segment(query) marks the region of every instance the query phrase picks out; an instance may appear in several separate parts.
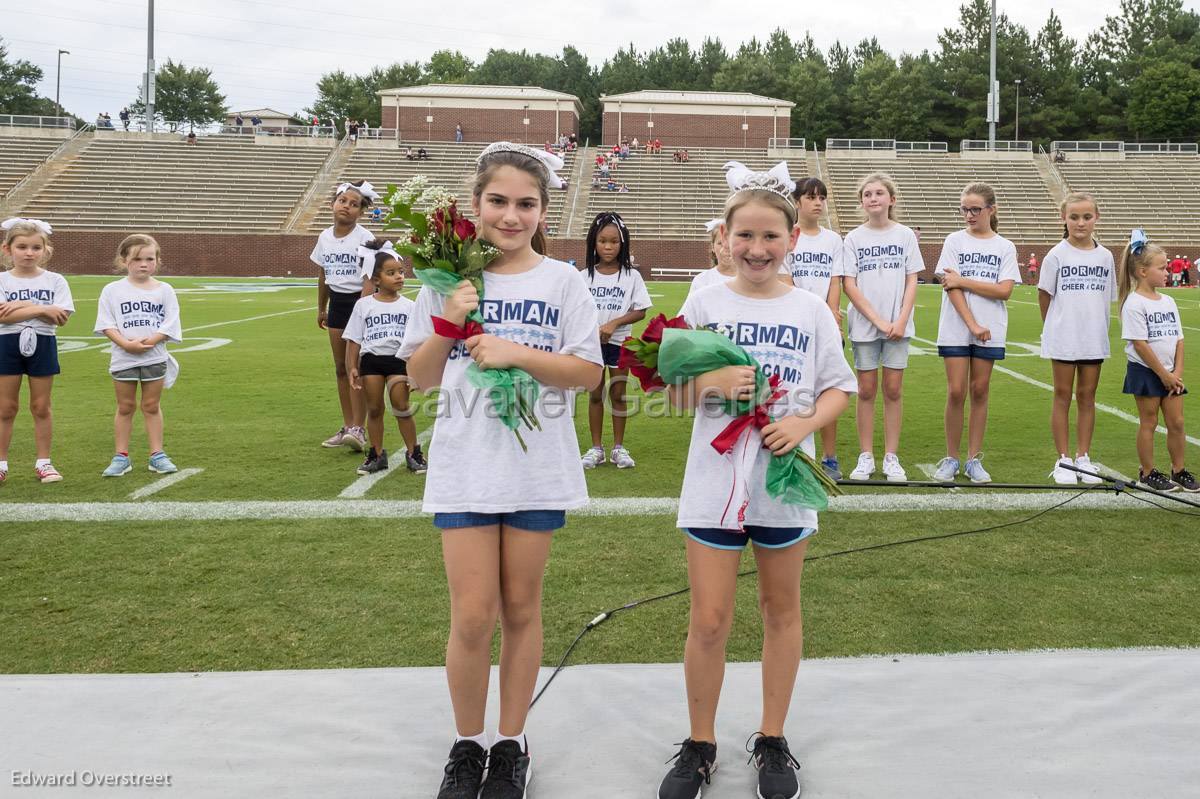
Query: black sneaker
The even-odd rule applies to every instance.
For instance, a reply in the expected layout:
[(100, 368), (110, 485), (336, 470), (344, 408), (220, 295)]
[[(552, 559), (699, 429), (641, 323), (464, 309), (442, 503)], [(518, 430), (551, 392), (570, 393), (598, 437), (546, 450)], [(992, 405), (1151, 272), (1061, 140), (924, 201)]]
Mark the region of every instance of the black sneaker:
[(531, 766), (528, 751), (523, 751), (516, 741), (509, 739), (495, 744), (489, 752), (487, 776), (483, 783), (479, 799), (523, 799), (528, 784), (531, 778)]
[(411, 453), (406, 453), (406, 464), (409, 471), (415, 473), (425, 473), (429, 467), (419, 445), (418, 444)]
[(364, 462), (356, 469), (356, 473), (360, 475), (367, 475), (385, 471), (389, 468), (386, 451), (378, 453), (372, 448), (369, 452)]
[(1139, 469), (1139, 478), (1138, 482), (1143, 486), (1162, 492), (1171, 492), (1180, 490), (1180, 486), (1175, 483), (1164, 474), (1156, 469), (1152, 469), (1148, 474), (1143, 474)]
[(688, 738), (680, 744), (680, 750), (668, 763), (674, 760), (675, 764), (664, 778), (658, 790), (658, 799), (693, 799), (700, 795), (702, 784), (710, 784), (712, 775), (716, 772), (716, 744), (707, 742), (701, 742)]
[(1172, 481), (1185, 491), (1190, 492), (1200, 492), (1200, 485), (1192, 474), (1185, 469), (1182, 469), (1176, 472), (1172, 472)]
[(753, 762), (758, 772), (758, 781), (757, 794), (760, 799), (798, 799), (801, 793), (795, 770), (801, 767), (791, 753), (784, 737), (773, 737), (755, 733), (759, 737), (754, 742), (748, 762)]
[(473, 741), (463, 740), (455, 743), (450, 751), (448, 761), (444, 769), (445, 773), (436, 799), (477, 799), (484, 775), (485, 762), (487, 755), (483, 747)]

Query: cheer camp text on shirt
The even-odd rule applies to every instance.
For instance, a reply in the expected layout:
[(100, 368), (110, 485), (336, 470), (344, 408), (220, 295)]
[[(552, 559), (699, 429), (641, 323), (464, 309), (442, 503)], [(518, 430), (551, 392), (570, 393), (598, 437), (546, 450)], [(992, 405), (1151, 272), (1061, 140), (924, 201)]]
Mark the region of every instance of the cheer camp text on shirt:
[(6, 302), (28, 301), (37, 304), (52, 304), (54, 300), (54, 293), (53, 289), (23, 289), (5, 290), (4, 293)]
[[(1107, 291), (1108, 287), (1109, 267), (1101, 265), (1079, 265), (1061, 264), (1059, 272), (1059, 291), (1078, 291), (1082, 290)], [(1099, 280), (1086, 280), (1092, 277)]]
[(1178, 335), (1177, 330), (1178, 317), (1174, 311), (1156, 311), (1145, 314), (1148, 328), (1148, 340), (1174, 336)]
[(597, 303), (598, 310), (607, 311), (618, 311), (624, 309), (626, 292), (625, 288), (617, 286), (608, 287), (600, 286), (589, 286), (590, 290)]
[(824, 276), (829, 276), (832, 267), (833, 257), (829, 253), (803, 251), (799, 252), (792, 252), (787, 255), (787, 266), (793, 277)]
[(369, 341), (384, 340), (392, 338), (402, 338), (408, 319), (408, 314), (403, 312), (381, 312), (364, 316), (363, 324), (366, 329), (364, 340)]
[[(165, 318), (164, 304), (147, 301), (124, 301), (119, 304), (119, 312), (124, 321), (123, 327), (151, 327), (162, 323)], [(133, 318), (128, 318), (135, 314), (140, 315)]]
[[(507, 300), (483, 299), (479, 308), (485, 324), (493, 326), (487, 331), (531, 348), (549, 352), (555, 351), (556, 333), (535, 329), (531, 330), (522, 328), (547, 328), (554, 330), (558, 329), (561, 313), (560, 306), (541, 300), (521, 299)], [(465, 344), (461, 342), (450, 352), (449, 360), (467, 356)], [(520, 328), (509, 328), (505, 325), (520, 325)]]
[[(876, 269), (887, 270), (902, 269), (904, 265), (902, 260), (890, 260), (894, 258), (904, 259), (905, 249), (903, 245), (895, 244), (889, 244), (855, 248), (858, 261), (858, 273), (872, 272)], [(870, 261), (865, 259), (880, 259), (885, 257), (889, 260)]]
[(360, 274), (362, 260), (356, 253), (342, 252), (327, 252), (322, 254), (323, 262), (323, 267), (328, 276), (356, 276)]
[[(751, 322), (738, 322), (734, 323), (709, 323), (706, 327), (725, 336), (738, 345), (745, 348), (765, 346), (806, 354), (811, 342), (811, 335), (792, 325), (782, 324), (762, 324)], [(769, 363), (770, 357), (758, 357), (763, 375), (780, 377), (786, 383), (800, 383), (800, 369), (793, 367)]]

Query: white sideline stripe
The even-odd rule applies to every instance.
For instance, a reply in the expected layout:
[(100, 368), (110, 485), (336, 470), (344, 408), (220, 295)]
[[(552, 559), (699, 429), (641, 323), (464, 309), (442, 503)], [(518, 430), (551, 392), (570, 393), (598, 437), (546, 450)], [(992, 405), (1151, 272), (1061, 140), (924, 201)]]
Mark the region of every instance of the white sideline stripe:
[(182, 332), (187, 333), (227, 325), (253, 321), (306, 311), (315, 311), (317, 306), (304, 307), (306, 308), (295, 309), (241, 319), (231, 320), (203, 325), (184, 329)]
[(141, 499), (161, 491), (192, 476), (201, 473), (205, 469), (192, 467), (181, 470), (136, 490), (129, 495), (130, 499)]
[[(993, 370), (1009, 375), (1021, 381), (1053, 393), (1053, 386), (1002, 366), (998, 362), (993, 365)], [(1117, 408), (1096, 402), (1095, 409), (1104, 412), (1122, 419), (1135, 425), (1140, 424), (1139, 418)], [(1185, 436), (1186, 441), (1200, 447), (1200, 439), (1192, 436)], [(1155, 431), (1166, 436), (1166, 427), (1158, 425)], [(912, 339), (930, 344), (935, 343), (915, 336)]]
[[(48, 503), (4, 503), (0, 522), (68, 521), (75, 522), (198, 520), (343, 519), (394, 519), (423, 517), (420, 500), (334, 500), (299, 501), (248, 501)], [(830, 498), (831, 512), (873, 512), (993, 510), (1000, 511), (1042, 510), (1062, 500), (1062, 494), (1075, 490), (1068, 488), (1061, 491), (1009, 493), (993, 492), (928, 494), (921, 493), (857, 494)], [(679, 499), (672, 497), (619, 497), (593, 499), (583, 508), (568, 512), (572, 516), (599, 517), (659, 515), (676, 515)], [(1072, 502), (1069, 508), (1127, 510), (1132, 507), (1124, 497), (1107, 492), (1094, 491)]]
[(389, 468), (384, 471), (361, 476), (339, 494), (339, 499), (355, 499), (363, 497), (375, 484), (390, 475), (396, 468), (394, 464), (389, 463)]

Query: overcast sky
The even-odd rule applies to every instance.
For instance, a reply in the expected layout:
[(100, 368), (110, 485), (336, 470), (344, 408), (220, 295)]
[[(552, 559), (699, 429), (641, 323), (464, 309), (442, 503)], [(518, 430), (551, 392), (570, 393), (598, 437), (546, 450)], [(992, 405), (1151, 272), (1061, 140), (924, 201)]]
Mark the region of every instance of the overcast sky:
[[(355, 73), (398, 61), (425, 60), (437, 49), (458, 49), (478, 62), (493, 47), (554, 54), (570, 42), (597, 65), (626, 43), (645, 51), (680, 35), (697, 47), (705, 36), (718, 36), (730, 52), (749, 37), (765, 38), (773, 28), (782, 26), (797, 39), (807, 30), (824, 51), (836, 40), (849, 44), (874, 35), (891, 54), (936, 49), (938, 32), (956, 22), (960, 0), (857, 0), (846, 4), (772, 0), (602, 0), (586, 3), (539, 0), (501, 7), (493, 0), (458, 0), (449, 12), (428, 10), (451, 5), (410, 0), (368, 3), (250, 0), (157, 0), (155, 11), (155, 55), (158, 65), (170, 59), (211, 69), (233, 110), (268, 107), (289, 113), (314, 102), (316, 81), (323, 73), (339, 69)], [(12, 57), (33, 62), (45, 71), (40, 93), (54, 97), (57, 49), (70, 50), (63, 58), (61, 95), (63, 106), (87, 120), (104, 110), (113, 115), (136, 97), (145, 63), (147, 1), (139, 0), (0, 0), (1, 36)], [(1105, 15), (1118, 13), (1119, 0), (1059, 0), (1054, 5), (1068, 34), (1080, 40), (1101, 25)], [(1049, 7), (1038, 0), (1000, 0), (1000, 10), (1035, 34), (1048, 17)]]

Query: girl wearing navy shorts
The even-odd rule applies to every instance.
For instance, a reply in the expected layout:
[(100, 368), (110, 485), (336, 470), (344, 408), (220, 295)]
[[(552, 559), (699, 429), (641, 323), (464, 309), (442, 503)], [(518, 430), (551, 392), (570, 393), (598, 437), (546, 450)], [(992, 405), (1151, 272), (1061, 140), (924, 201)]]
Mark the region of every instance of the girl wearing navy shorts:
[(343, 423), (339, 431), (321, 443), (326, 449), (347, 446), (356, 451), (364, 451), (366, 443), (364, 429), (364, 405), (361, 392), (352, 388), (346, 368), (346, 342), (342, 334), (357, 301), (373, 292), (374, 288), (368, 277), (362, 276), (358, 248), (375, 239), (374, 234), (357, 223), (362, 214), (379, 197), (371, 184), (361, 180), (338, 185), (334, 191), (332, 202), (334, 224), (321, 233), (309, 259), (321, 270), (318, 274), (318, 304), (317, 323), (320, 328), (327, 330), (334, 363), (337, 388)]
[(613, 446), (610, 459), (619, 469), (632, 468), (636, 463), (624, 445), (627, 414), (625, 391), (628, 381), (628, 370), (618, 367), (621, 342), (631, 335), (633, 324), (643, 319), (651, 302), (642, 277), (632, 266), (629, 229), (616, 212), (602, 212), (595, 217), (588, 232), (586, 261), (587, 281), (598, 311), (601, 350), (608, 373), (607, 387), (603, 382), (589, 395), (589, 423), (592, 445), (581, 458), (584, 469), (591, 469), (605, 462), (605, 452), (602, 443), (604, 415), (604, 399), (607, 388), (613, 419)]
[(985, 183), (975, 183), (963, 188), (960, 201), (966, 227), (947, 236), (934, 274), (940, 277), (943, 290), (937, 340), (938, 354), (943, 357), (947, 379), (947, 401), (945, 411), (946, 456), (938, 463), (933, 479), (951, 483), (959, 472), (964, 403), (969, 391), (971, 406), (968, 427), (968, 458), (962, 472), (972, 483), (988, 483), (992, 479), (982, 464), (982, 444), (986, 427), (991, 374), (994, 362), (1004, 358), (1007, 323), (1007, 300), (1021, 279), (1014, 244), (998, 234), (998, 219), (994, 189)]
[(410, 472), (425, 473), (427, 465), (418, 442), (414, 420), (409, 408), (409, 391), (405, 362), (396, 356), (415, 305), (413, 301), (399, 294), (404, 284), (403, 264), (390, 242), (377, 239), (360, 249), (364, 275), (368, 275), (376, 289), (375, 293), (358, 300), (343, 332), (346, 343), (346, 367), (352, 388), (363, 393), (367, 410), (367, 428), (371, 446), (365, 460), (356, 470), (358, 474), (366, 475), (388, 470), (388, 456), (383, 447), (385, 398), (397, 420), (406, 448), (406, 466)]
[[(588, 502), (572, 414), (572, 390), (594, 390), (603, 375), (596, 307), (582, 274), (569, 264), (546, 257), (542, 229), (549, 200), (549, 187), (562, 185), (552, 170), (563, 167), (557, 155), (505, 142), (488, 145), (478, 159), (472, 198), (479, 236), (502, 251), (484, 270), (484, 300), (465, 279), (454, 294), (444, 298), (423, 287), (398, 356), (407, 360), (409, 376), (420, 390), (441, 388), (431, 447), (437, 454), (428, 471), (423, 507), (440, 530), (452, 612), (445, 665), (457, 732), (445, 768), (438, 799), (521, 799), (529, 779), (531, 762), (524, 729), (542, 655), (541, 594), (552, 531), (565, 525), (565, 512)], [(523, 451), (513, 433), (490, 412), (487, 398), (467, 381), (467, 366), (472, 361), (482, 368), (521, 367), (541, 384), (537, 413), (542, 429), (522, 433), (529, 451)], [(501, 629), (499, 728), (489, 750), (484, 728), (492, 638), (498, 619)], [(434, 333), (432, 315), (461, 327), (473, 309), (479, 309), (489, 331), (461, 341)]]
[[(1118, 272), (1121, 336), (1126, 342), (1127, 367), (1123, 392), (1134, 396), (1139, 416), (1139, 428), (1136, 441), (1139, 460), (1139, 483), (1158, 491), (1200, 491), (1200, 484), (1184, 465), (1186, 446), (1182, 396), (1187, 393), (1183, 380), (1184, 340), (1180, 314), (1173, 298), (1159, 291), (1168, 281), (1167, 256), (1163, 249), (1147, 240), (1144, 231), (1134, 230), (1119, 262)], [(1170, 477), (1154, 468), (1154, 441), (1160, 413), (1167, 430), (1167, 441), (1171, 464)]]
[(710, 780), (716, 764), (715, 716), (725, 668), (725, 647), (732, 623), (737, 574), (743, 549), (752, 542), (758, 568), (760, 605), (764, 635), (762, 651), (763, 707), (751, 758), (757, 770), (758, 797), (799, 796), (794, 759), (783, 732), (802, 650), (800, 582), (808, 538), (817, 530), (817, 513), (767, 496), (764, 477), (772, 454), (784, 454), (799, 446), (814, 454), (813, 434), (843, 412), (857, 384), (843, 354), (839, 326), (824, 299), (779, 281), (778, 271), (797, 240), (796, 211), (788, 196), (793, 187), (784, 166), (756, 174), (737, 164), (728, 177), (735, 190), (725, 205), (724, 232), (738, 273), (732, 280), (697, 291), (686, 300), (681, 313), (691, 325), (714, 329), (741, 344), (757, 359), (765, 373), (778, 376), (784, 395), (767, 410), (773, 421), (760, 430), (750, 425), (729, 455), (720, 455), (710, 443), (731, 421), (723, 400), (752, 397), (756, 379), (754, 367), (728, 366), (700, 376), (688, 384), (667, 387), (676, 406), (696, 409), (677, 521), (686, 538), (691, 607), (684, 663), (690, 731), (658, 789), (658, 799), (693, 799)]
[(29, 385), (29, 408), (33, 418), (36, 449), (35, 476), (42, 484), (63, 480), (50, 458), (52, 434), (51, 392), (54, 378), (60, 371), (57, 352), (56, 329), (67, 322), (74, 309), (71, 293), (65, 278), (43, 268), (54, 252), (49, 239), (53, 229), (46, 222), (36, 219), (12, 218), (0, 223), (4, 241), (0, 248), (7, 271), (0, 272), (0, 486), (6, 481), (9, 469), (8, 456), (23, 376), (27, 376)]

